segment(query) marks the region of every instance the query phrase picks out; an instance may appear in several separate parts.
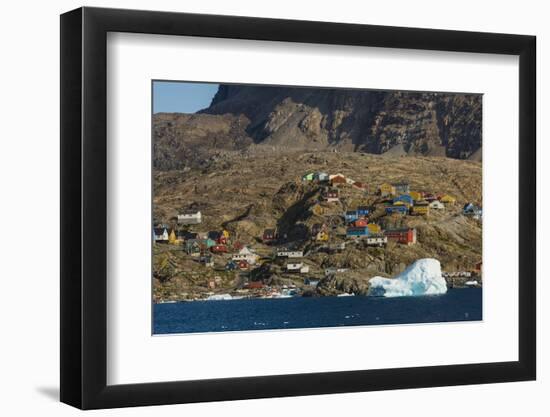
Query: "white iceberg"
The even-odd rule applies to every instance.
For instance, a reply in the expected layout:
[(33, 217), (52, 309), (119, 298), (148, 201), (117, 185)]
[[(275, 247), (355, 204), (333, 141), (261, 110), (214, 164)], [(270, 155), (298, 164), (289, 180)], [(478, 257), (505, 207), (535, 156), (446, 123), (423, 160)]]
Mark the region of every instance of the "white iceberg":
[(205, 300), (212, 301), (231, 300), (234, 298), (229, 294), (215, 294), (210, 296)]
[(443, 294), (447, 292), (447, 287), (446, 282), (441, 273), (441, 266), (438, 260), (430, 258), (416, 260), (400, 274), (394, 278), (374, 277), (369, 280), (369, 288), (368, 295), (373, 296), (395, 297), (404, 296), (414, 296)]

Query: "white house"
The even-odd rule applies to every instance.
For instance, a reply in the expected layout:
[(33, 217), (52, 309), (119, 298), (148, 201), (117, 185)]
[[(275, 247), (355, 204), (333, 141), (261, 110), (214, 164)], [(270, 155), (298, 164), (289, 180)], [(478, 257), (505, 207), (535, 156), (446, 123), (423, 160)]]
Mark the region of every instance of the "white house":
[(244, 260), (249, 263), (247, 264), (253, 265), (257, 262), (258, 258), (258, 255), (253, 252), (245, 246), (239, 252), (239, 253), (233, 255), (231, 259), (235, 262), (238, 262), (242, 260)]
[(158, 242), (164, 241), (168, 241), (169, 239), (169, 235), (166, 227), (163, 227), (159, 228), (154, 228), (153, 231), (154, 237), (154, 241), (160, 241)]
[(342, 268), (330, 267), (325, 269), (325, 276), (333, 275), (334, 274), (339, 273), (343, 273), (349, 270), (346, 268)]
[(292, 251), (284, 249), (277, 251), (277, 257), (297, 258), (302, 258), (303, 256), (303, 251)]
[(287, 272), (291, 272), (308, 273), (309, 271), (309, 266), (305, 265), (301, 262), (299, 263), (288, 263), (286, 266)]
[(435, 200), (429, 203), (429, 207), (432, 209), (440, 210), (441, 209), (445, 209), (445, 205), (441, 202), (439, 200)]
[(177, 216), (179, 225), (180, 224), (200, 224), (202, 221), (202, 215), (200, 211), (187, 211)]
[(367, 246), (383, 246), (387, 244), (387, 236), (383, 235), (369, 235), (371, 236), (367, 236), (366, 240)]

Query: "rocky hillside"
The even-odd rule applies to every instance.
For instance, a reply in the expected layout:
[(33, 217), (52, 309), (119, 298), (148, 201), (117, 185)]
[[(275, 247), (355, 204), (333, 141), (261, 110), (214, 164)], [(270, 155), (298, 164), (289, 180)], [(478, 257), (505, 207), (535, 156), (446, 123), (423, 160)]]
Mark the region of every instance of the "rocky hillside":
[[(174, 170), (154, 173), (154, 216), (156, 221), (170, 224), (178, 213), (189, 208), (200, 209), (203, 215), (203, 223), (193, 229), (204, 231), (226, 229), (230, 231), (232, 238), (250, 246), (261, 254), (270, 254), (272, 249), (262, 243), (261, 236), (264, 228), (277, 228), (280, 233), (288, 236), (289, 244), (311, 252), (305, 261), (310, 267), (311, 275), (322, 277), (324, 269), (331, 266), (351, 269), (348, 274), (325, 280), (320, 288), (328, 294), (339, 291), (362, 293), (369, 278), (376, 275), (392, 276), (417, 259), (431, 257), (441, 260), (443, 269), (447, 271), (469, 270), (481, 258), (482, 242), (482, 228), (479, 222), (462, 215), (461, 208), (467, 201), (482, 205), (481, 166), (480, 162), (421, 156), (394, 159), (354, 152), (295, 152), (275, 153), (266, 148), (253, 146), (245, 152), (224, 150), (202, 167), (182, 171)], [(385, 248), (367, 248), (361, 245), (350, 245), (343, 253), (331, 255), (317, 251), (307, 237), (307, 232), (314, 223), (327, 222), (331, 225), (331, 244), (345, 243), (345, 228), (341, 213), (358, 205), (376, 205), (380, 198), (374, 194), (378, 183), (408, 181), (411, 185), (411, 189), (439, 193), (449, 193), (457, 198), (457, 204), (441, 212), (433, 211), (428, 218), (411, 216), (385, 216), (383, 210), (377, 210), (371, 217), (372, 221), (388, 227), (416, 227), (418, 236), (418, 244), (410, 246), (390, 244)], [(204, 291), (205, 276), (189, 273), (197, 268), (180, 250), (173, 251), (159, 245), (163, 255), (155, 257), (155, 262), (166, 262), (166, 282), (156, 282), (155, 290), (164, 298), (180, 292)], [(300, 177), (309, 170), (337, 172), (370, 185), (368, 194), (351, 186), (342, 187), (340, 203), (318, 203), (321, 188), (318, 184), (302, 182)], [(270, 280), (288, 279), (277, 272), (272, 272)], [(225, 292), (234, 285), (228, 276), (227, 286), (222, 287)], [(215, 259), (222, 266), (224, 261)]]
[(209, 157), (207, 149), (242, 149), (252, 145), (311, 150), (333, 149), (396, 156), (412, 155), (443, 156), (459, 159), (481, 159), (482, 130), (482, 96), (477, 94), (428, 93), (333, 89), (227, 85), (221, 85), (209, 108), (196, 115), (168, 114), (156, 114), (153, 121), (155, 150), (155, 166), (161, 169), (181, 169)]

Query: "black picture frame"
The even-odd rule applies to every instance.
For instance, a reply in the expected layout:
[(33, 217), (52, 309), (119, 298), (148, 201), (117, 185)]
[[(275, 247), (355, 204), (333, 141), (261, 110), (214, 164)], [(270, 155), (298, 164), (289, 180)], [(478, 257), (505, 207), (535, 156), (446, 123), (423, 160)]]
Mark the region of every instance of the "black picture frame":
[[(536, 166), (535, 124), (536, 94), (536, 38), (532, 36), (287, 20), (96, 8), (85, 7), (63, 14), (61, 18), (61, 307), (61, 401), (82, 409), (89, 409), (306, 395), (533, 380), (536, 376)], [(108, 32), (120, 32), (328, 44), (514, 55), (519, 56), (519, 213), (519, 361), (507, 362), (265, 376), (107, 386), (107, 278), (106, 274), (107, 214), (107, 177), (106, 42)]]

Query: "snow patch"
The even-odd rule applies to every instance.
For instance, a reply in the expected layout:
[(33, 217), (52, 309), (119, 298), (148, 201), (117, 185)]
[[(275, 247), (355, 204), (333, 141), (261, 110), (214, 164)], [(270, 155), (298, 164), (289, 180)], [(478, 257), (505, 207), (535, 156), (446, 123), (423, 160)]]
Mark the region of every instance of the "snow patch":
[(413, 296), (443, 294), (447, 292), (447, 287), (446, 282), (441, 273), (441, 266), (438, 260), (430, 258), (417, 260), (404, 270), (401, 274), (394, 278), (374, 277), (369, 280), (370, 285), (368, 295), (373, 296), (395, 297), (402, 296)]

